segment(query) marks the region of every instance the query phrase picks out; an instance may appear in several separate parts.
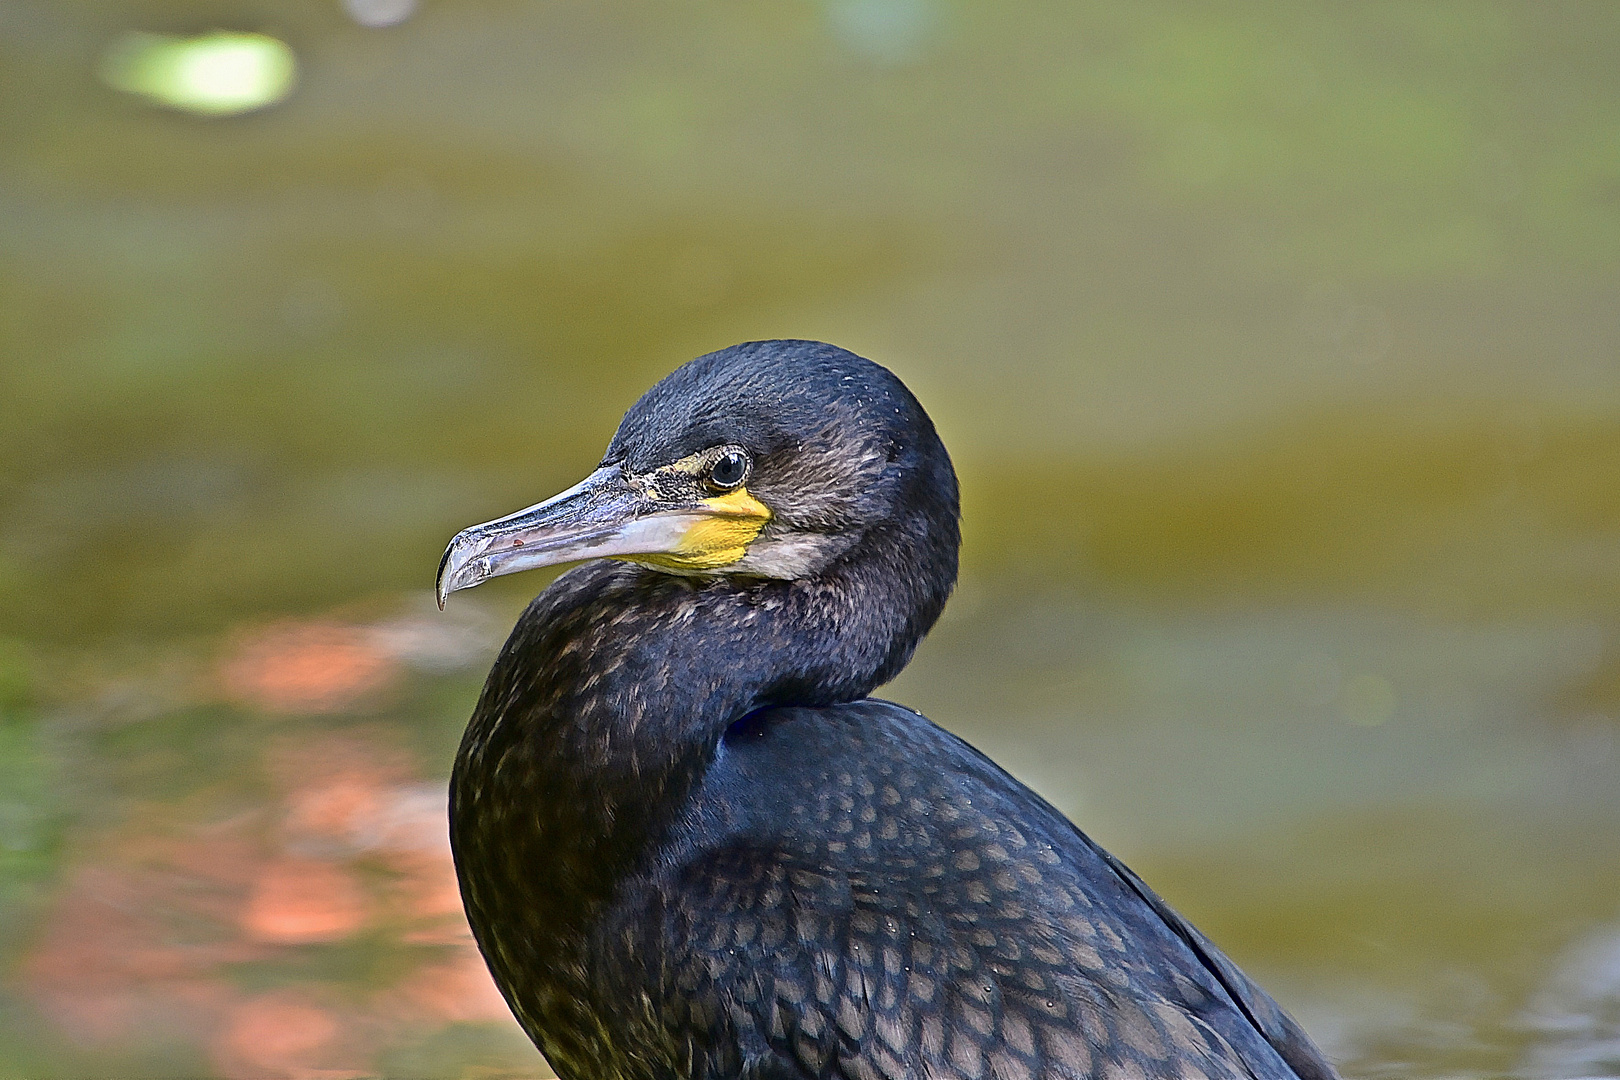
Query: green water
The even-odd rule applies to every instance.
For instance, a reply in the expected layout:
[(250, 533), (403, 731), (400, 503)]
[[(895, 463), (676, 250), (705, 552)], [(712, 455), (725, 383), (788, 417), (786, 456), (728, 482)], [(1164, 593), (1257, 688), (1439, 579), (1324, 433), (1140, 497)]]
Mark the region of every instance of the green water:
[[(1620, 1076), (1620, 54), (1620, 14), (1611, 4), (977, 4), (924, 0), (669, 5), (426, 0), (396, 26), (362, 27), (338, 2), (106, 4), (8, 0), (0, 20), (0, 1076), (543, 1076), (544, 1068), (480, 980), (446, 877), (441, 792), (454, 744), (495, 646), (542, 575), (503, 579), (434, 612), (425, 592), (450, 534), (564, 488), (591, 468), (627, 403), (684, 358), (750, 337), (822, 337), (889, 364), (919, 393), (954, 453), (965, 489), (965, 578), (944, 621), (888, 695), (967, 735), (1120, 853), (1301, 1017), (1353, 1078)], [(264, 33), (290, 45), (300, 69), (291, 97), (260, 112), (211, 119), (168, 111), (97, 81), (105, 57), (131, 30), (186, 36), (218, 29)]]

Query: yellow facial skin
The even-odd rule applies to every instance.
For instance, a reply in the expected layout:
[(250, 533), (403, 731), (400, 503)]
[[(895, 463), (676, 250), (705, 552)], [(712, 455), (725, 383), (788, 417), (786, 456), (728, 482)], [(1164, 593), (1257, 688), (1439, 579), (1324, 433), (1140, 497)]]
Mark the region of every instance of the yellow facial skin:
[(703, 500), (701, 506), (705, 515), (688, 529), (674, 549), (668, 552), (631, 556), (631, 560), (658, 566), (679, 572), (700, 572), (716, 570), (742, 560), (749, 546), (772, 517), (771, 511), (742, 486), (724, 495)]

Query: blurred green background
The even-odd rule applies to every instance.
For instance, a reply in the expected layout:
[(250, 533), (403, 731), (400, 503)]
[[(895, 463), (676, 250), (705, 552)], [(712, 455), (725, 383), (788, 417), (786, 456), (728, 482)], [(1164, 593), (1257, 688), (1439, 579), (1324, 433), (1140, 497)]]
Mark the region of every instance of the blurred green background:
[[(772, 5), (551, 0), (5, 0), (0, 5), (0, 1076), (539, 1076), (547, 1073), (482, 980), (448, 878), (441, 812), (450, 756), (492, 651), (542, 575), (502, 579), (434, 613), (425, 592), (450, 534), (553, 493), (589, 471), (629, 402), (685, 358), (749, 338), (828, 339), (894, 368), (932, 411), (964, 481), (965, 561), (960, 593), (910, 669), (887, 691), (979, 744), (1123, 856), (1297, 1013), (1353, 1078), (1620, 1076), (1620, 9), (1609, 3), (972, 3), (967, 0), (800, 0)], [(219, 30), (263, 35), (180, 90), (154, 54)]]

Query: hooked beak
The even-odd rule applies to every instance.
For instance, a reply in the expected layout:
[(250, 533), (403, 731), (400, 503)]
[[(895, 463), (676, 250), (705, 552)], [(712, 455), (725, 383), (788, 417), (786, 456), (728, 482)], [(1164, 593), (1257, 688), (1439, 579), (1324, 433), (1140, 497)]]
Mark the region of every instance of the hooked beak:
[(435, 596), (442, 610), (450, 593), (478, 585), (489, 578), (546, 566), (600, 557), (634, 557), (678, 572), (711, 570), (742, 557), (748, 544), (770, 518), (770, 511), (740, 488), (728, 496), (682, 505), (659, 501), (631, 486), (623, 469), (617, 464), (600, 467), (577, 485), (545, 501), (501, 518), (465, 529), (453, 538), (440, 561)]

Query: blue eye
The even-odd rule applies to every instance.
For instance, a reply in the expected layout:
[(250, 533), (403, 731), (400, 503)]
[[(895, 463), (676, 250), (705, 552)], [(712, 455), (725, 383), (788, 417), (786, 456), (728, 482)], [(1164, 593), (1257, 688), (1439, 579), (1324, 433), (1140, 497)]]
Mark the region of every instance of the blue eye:
[(710, 468), (709, 479), (714, 485), (723, 488), (734, 488), (741, 484), (747, 475), (749, 467), (749, 457), (742, 451), (733, 449), (725, 451), (718, 457)]

